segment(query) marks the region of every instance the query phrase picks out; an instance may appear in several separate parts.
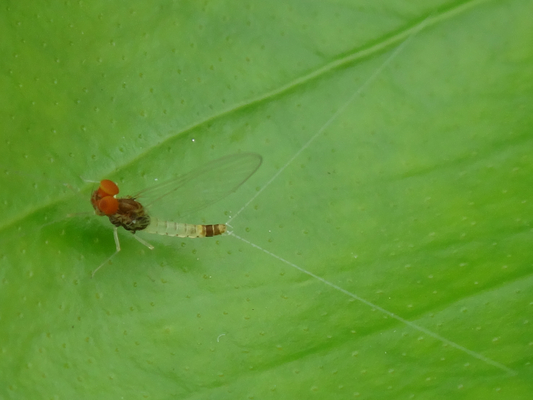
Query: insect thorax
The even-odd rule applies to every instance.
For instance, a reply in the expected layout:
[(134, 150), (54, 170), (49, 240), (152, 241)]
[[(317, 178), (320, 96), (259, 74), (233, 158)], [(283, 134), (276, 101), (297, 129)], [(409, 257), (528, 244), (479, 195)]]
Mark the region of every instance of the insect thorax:
[(111, 223), (117, 227), (121, 227), (135, 234), (136, 231), (145, 229), (150, 223), (150, 216), (145, 211), (143, 206), (132, 198), (127, 197), (118, 199), (119, 203), (119, 208), (116, 214), (108, 216)]

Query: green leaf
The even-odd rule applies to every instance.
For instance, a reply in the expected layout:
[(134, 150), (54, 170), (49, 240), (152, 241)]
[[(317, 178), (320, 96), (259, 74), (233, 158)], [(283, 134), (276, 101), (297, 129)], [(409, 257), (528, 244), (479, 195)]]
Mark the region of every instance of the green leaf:
[[(6, 1), (0, 14), (1, 49), (0, 76), (2, 122), (0, 218), (0, 398), (13, 399), (134, 398), (241, 399), (350, 398), (371, 399), (529, 399), (533, 391), (533, 299), (531, 203), (533, 100), (532, 3), (524, 0), (452, 2), (350, 1), (306, 2), (55, 2), (44, 4)], [(265, 158), (260, 170), (236, 192), (196, 216), (207, 223), (231, 223), (233, 234), (209, 239), (166, 238), (137, 233), (156, 248), (150, 251), (121, 229), (121, 251), (91, 279), (91, 272), (115, 251), (112, 229), (106, 218), (89, 215), (92, 180), (113, 179), (127, 195), (231, 153), (256, 152)]]

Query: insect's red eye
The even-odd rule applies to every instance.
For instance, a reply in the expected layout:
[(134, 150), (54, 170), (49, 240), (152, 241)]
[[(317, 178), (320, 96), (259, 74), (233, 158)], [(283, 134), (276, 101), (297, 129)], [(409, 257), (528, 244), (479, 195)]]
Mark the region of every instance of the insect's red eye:
[(117, 213), (119, 207), (119, 203), (117, 199), (111, 196), (106, 196), (101, 199), (98, 203), (98, 207), (101, 212), (108, 216)]
[(101, 195), (101, 197), (109, 196), (113, 196), (119, 193), (119, 189), (117, 185), (113, 182), (110, 180), (102, 180), (100, 183), (99, 191)]

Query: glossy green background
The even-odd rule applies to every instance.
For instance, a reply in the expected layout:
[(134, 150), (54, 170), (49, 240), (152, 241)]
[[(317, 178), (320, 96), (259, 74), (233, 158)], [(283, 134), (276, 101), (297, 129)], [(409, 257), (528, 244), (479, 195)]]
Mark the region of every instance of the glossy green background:
[[(45, 4), (4, 1), (0, 15), (1, 160), (0, 227), (0, 397), (8, 399), (136, 398), (159, 399), (248, 399), (341, 398), (376, 399), (529, 399), (533, 394), (533, 298), (531, 204), (533, 109), (533, 3), (524, 0), (452, 2), (354, 1), (217, 2), (56, 2)], [(221, 224), (259, 193), (232, 223), (235, 234), (266, 251), (229, 236), (202, 241), (145, 236), (156, 248), (152, 253), (121, 231), (122, 252), (92, 280), (89, 273), (115, 250), (107, 220), (82, 215), (62, 220), (66, 214), (91, 211), (88, 197), (94, 186), (80, 179), (113, 178), (127, 194), (226, 154), (253, 151), (265, 157), (261, 169), (237, 192), (194, 218)], [(425, 333), (393, 317), (390, 313), (429, 331)], [(468, 350), (463, 351), (439, 339), (436, 334)]]

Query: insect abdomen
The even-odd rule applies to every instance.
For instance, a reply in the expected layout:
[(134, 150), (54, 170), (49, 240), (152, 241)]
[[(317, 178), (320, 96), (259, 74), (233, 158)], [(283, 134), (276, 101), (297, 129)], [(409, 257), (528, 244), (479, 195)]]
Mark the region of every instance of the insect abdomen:
[(210, 237), (222, 234), (226, 231), (226, 225), (222, 224), (208, 225), (201, 225), (181, 223), (156, 219), (157, 218), (152, 218), (149, 226), (145, 230), (145, 232), (169, 236), (186, 237), (193, 238)]

